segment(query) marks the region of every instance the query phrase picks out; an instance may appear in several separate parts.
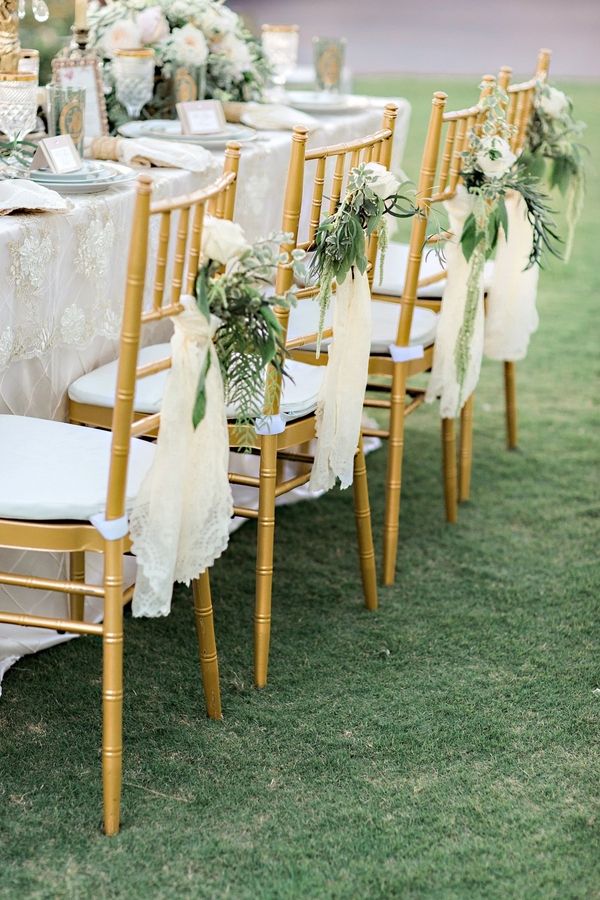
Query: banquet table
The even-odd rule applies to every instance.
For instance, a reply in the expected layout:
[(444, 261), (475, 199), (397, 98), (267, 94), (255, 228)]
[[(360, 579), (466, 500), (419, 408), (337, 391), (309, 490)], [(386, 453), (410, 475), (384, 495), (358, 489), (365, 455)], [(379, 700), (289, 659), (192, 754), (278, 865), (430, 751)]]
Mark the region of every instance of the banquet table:
[[(132, 183), (97, 194), (70, 197), (73, 207), (68, 213), (15, 215), (0, 217), (0, 413), (65, 420), (67, 408), (66, 392), (70, 383), (82, 374), (116, 357), (130, 232), (136, 186)], [(251, 241), (280, 230), (291, 139), (291, 131), (260, 131), (255, 140), (242, 145), (235, 215)], [(308, 147), (347, 141), (379, 129), (385, 103), (392, 99), (399, 105), (392, 169), (399, 169), (409, 126), (410, 106), (405, 99), (371, 98), (367, 107), (356, 112), (317, 116), (318, 125), (310, 134)], [(204, 173), (162, 168), (144, 169), (154, 181), (153, 200), (184, 194), (208, 185), (222, 169), (223, 154), (215, 153)], [(71, 638), (48, 631), (0, 624), (0, 677), (20, 656)], [(66, 595), (1, 586), (0, 609), (64, 617), (67, 613)], [(59, 556), (0, 550), (0, 567), (5, 571), (20, 571), (47, 577), (62, 577), (66, 561)], [(98, 604), (86, 598), (86, 618), (101, 615)], [(157, 233), (150, 234), (150, 259)]]

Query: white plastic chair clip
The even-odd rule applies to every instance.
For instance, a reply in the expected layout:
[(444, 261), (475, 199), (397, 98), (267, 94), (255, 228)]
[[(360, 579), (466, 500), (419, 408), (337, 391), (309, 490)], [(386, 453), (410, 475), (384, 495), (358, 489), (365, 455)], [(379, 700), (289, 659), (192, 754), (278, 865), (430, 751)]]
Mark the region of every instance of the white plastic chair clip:
[(105, 540), (110, 541), (115, 541), (120, 539), (126, 537), (129, 531), (129, 524), (127, 515), (114, 519), (106, 519), (104, 513), (99, 513), (91, 516), (90, 521)]
[(255, 420), (255, 430), (258, 435), (276, 435), (284, 432), (286, 427), (285, 422), (280, 413), (276, 415), (268, 415), (260, 417)]
[(389, 352), (394, 362), (404, 362), (424, 358), (424, 346), (420, 344), (409, 346), (400, 346), (394, 343), (389, 345)]

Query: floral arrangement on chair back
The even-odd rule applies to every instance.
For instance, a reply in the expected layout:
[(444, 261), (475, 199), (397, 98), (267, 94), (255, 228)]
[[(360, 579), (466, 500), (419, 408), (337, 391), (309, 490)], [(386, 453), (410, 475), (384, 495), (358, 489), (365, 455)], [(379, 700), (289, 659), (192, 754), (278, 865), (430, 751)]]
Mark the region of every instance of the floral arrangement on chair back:
[(262, 97), (266, 79), (270, 70), (260, 44), (247, 29), (238, 15), (218, 0), (116, 0), (107, 0), (106, 4), (92, 0), (89, 9), (90, 47), (95, 47), (103, 59), (105, 81), (110, 90), (107, 97), (107, 110), (110, 123), (113, 128), (126, 121), (126, 112), (116, 99), (111, 68), (115, 51), (148, 48), (154, 49), (156, 67), (154, 95), (141, 114), (146, 118), (173, 118), (175, 101), (174, 82), (183, 78), (187, 85), (197, 85), (179, 99), (203, 99), (202, 94), (208, 98), (237, 101), (258, 100)]
[(524, 155), (529, 171), (541, 178), (546, 178), (550, 190), (556, 188), (565, 199), (565, 216), (568, 229), (564, 256), (566, 262), (569, 258), (573, 243), (575, 227), (583, 209), (585, 190), (585, 171), (584, 162), (585, 148), (579, 141), (586, 127), (585, 123), (574, 118), (572, 101), (565, 93), (540, 80), (536, 87), (533, 114), (529, 125)]

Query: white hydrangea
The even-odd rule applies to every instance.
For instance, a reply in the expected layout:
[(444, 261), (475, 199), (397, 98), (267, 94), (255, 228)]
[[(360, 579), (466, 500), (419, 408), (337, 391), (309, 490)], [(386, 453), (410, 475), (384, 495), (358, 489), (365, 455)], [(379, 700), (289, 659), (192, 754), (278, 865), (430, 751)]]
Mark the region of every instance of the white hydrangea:
[(197, 13), (196, 18), (206, 35), (210, 38), (220, 35), (224, 35), (235, 32), (239, 21), (238, 15), (232, 10), (222, 4), (211, 3)]

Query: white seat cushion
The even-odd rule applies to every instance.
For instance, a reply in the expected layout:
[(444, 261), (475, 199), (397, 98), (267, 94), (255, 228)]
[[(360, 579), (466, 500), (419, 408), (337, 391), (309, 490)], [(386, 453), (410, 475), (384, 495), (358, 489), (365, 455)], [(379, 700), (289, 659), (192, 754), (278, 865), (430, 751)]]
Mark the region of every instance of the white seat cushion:
[[(316, 408), (319, 390), (324, 376), (325, 368), (308, 365), (294, 361), (288, 361), (285, 368), (291, 377), (284, 380), (284, 389), (281, 404), (281, 413), (286, 419), (297, 418), (306, 415)], [(116, 361), (105, 365), (77, 379), (70, 387), (68, 393), (72, 401), (111, 409), (114, 403), (117, 366)], [(156, 413), (160, 411), (168, 369), (137, 381), (136, 385), (135, 410), (141, 413)], [(170, 343), (144, 347), (139, 353), (138, 362), (141, 366), (170, 356)], [(237, 414), (234, 406), (227, 406), (227, 418), (235, 418)]]
[[(385, 295), (402, 296), (409, 249), (408, 245), (391, 241), (385, 253), (383, 279), (379, 284), (379, 259), (377, 264), (373, 286), (374, 291)], [(421, 265), (420, 280), (427, 278), (439, 273), (442, 269), (435, 253), (427, 248), (423, 254)], [(441, 298), (445, 284), (445, 278), (432, 284), (419, 288), (418, 296), (422, 298)], [(485, 263), (484, 274), (484, 289), (489, 290), (493, 274), (493, 260)]]
[[(69, 520), (86, 521), (93, 515), (105, 511), (112, 432), (41, 419), (8, 415), (1, 415), (0, 420), (0, 517), (28, 520)], [(155, 444), (133, 438), (129, 463), (126, 499), (128, 510), (131, 506), (154, 456)]]
[[(372, 301), (372, 334), (371, 353), (387, 353), (390, 343), (395, 341), (400, 313), (400, 304), (383, 301)], [(315, 300), (303, 300), (291, 311), (288, 330), (288, 341), (315, 333), (318, 327), (319, 308)], [(433, 310), (415, 307), (411, 326), (410, 345), (422, 344), (426, 346), (434, 342), (438, 316)], [(325, 328), (329, 327), (332, 321), (335, 298), (332, 298), (325, 320)], [(328, 341), (323, 341), (323, 349), (326, 353)], [(307, 349), (313, 349), (315, 345), (309, 345)]]

